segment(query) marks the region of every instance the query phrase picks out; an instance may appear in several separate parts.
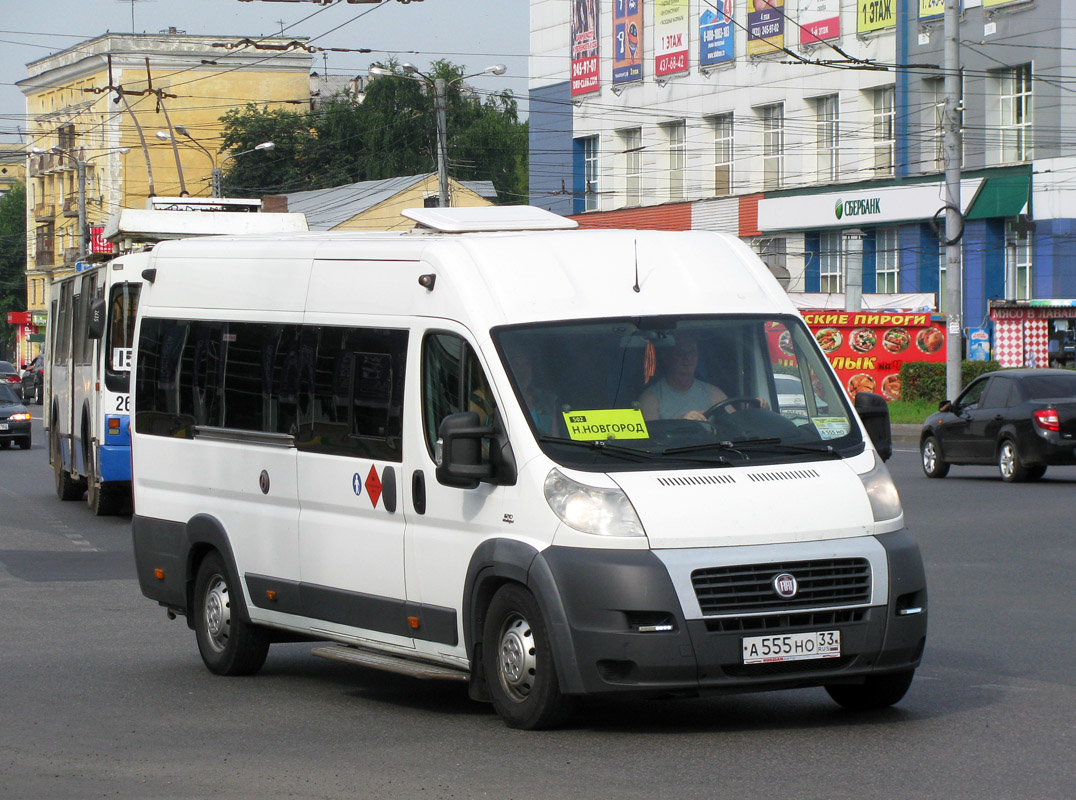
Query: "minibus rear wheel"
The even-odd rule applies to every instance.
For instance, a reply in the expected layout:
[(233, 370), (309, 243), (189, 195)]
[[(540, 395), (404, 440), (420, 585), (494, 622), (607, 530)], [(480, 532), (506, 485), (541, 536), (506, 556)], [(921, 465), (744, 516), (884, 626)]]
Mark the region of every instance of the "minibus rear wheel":
[(561, 694), (549, 637), (543, 615), (533, 595), (520, 585), (509, 583), (501, 587), (493, 597), (486, 615), (482, 656), (493, 706), (509, 727), (530, 730), (553, 727), (565, 721), (572, 714), (572, 699)]
[(232, 585), (222, 558), (216, 551), (206, 555), (199, 567), (195, 583), (194, 608), (194, 625), (199, 649), (205, 665), (211, 672), (221, 675), (250, 675), (256, 673), (266, 661), (270, 641), (263, 630), (242, 620), (241, 608), (242, 600), (241, 591)]

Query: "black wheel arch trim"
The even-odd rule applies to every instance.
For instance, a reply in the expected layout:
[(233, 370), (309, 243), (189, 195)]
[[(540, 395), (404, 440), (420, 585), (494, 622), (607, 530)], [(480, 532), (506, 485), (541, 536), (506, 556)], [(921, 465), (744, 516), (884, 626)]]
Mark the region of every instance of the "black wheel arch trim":
[(544, 617), (552, 648), (561, 691), (568, 694), (581, 693), (585, 689), (579, 669), (567, 614), (551, 568), (538, 550), (524, 542), (508, 539), (489, 539), (475, 549), (468, 567), (463, 598), (463, 628), (465, 647), (472, 664), (472, 677), (481, 676), (476, 666), (480, 663), (478, 645), (481, 641), (486, 609), (494, 593), (503, 583), (514, 582), (525, 586), (535, 598)]
[(206, 550), (211, 548), (219, 552), (224, 562), (230, 586), (237, 590), (242, 600), (237, 609), (243, 622), (250, 623), (250, 618), (244, 594), (244, 586), (236, 569), (234, 555), (229, 538), (221, 522), (210, 514), (196, 514), (186, 523), (186, 531), (188, 546), (185, 575), (188, 612), (187, 616), (188, 626), (193, 628), (193, 616), (191, 612), (197, 613), (194, 604), (193, 592), (197, 569)]

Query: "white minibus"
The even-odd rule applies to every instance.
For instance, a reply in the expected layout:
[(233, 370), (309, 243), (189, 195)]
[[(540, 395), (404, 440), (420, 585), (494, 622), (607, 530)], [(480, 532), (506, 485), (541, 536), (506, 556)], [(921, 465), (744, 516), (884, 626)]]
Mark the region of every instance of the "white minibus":
[(927, 613), (924, 569), (888, 470), (889, 420), (884, 398), (860, 393), (853, 406), (794, 306), (757, 256), (736, 238), (711, 232), (574, 230), (577, 224), (536, 208), (408, 209), (416, 230), (208, 238), (160, 243), (147, 257), (135, 342), (133, 413), (134, 550), (142, 592), (174, 615), (185, 615), (207, 667), (218, 674), (250, 674), (262, 667), (271, 642), (313, 640), (318, 655), (426, 678), (464, 681), (512, 727), (533, 729), (562, 724), (581, 695), (686, 695), (821, 686), (841, 705), (859, 710), (888, 706), (903, 698), (924, 651)]

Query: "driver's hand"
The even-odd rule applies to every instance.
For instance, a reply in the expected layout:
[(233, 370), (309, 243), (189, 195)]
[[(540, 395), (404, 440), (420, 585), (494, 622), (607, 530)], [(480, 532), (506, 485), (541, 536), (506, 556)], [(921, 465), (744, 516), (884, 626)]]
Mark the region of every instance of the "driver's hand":
[(706, 421), (707, 419), (702, 411), (696, 410), (692, 410), (683, 415), (682, 419), (694, 420), (701, 421)]

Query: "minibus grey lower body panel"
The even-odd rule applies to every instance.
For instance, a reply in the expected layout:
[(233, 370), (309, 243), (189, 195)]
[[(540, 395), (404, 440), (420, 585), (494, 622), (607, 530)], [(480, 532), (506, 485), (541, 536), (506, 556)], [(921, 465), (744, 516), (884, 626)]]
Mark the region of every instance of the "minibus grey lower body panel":
[[(862, 565), (824, 565), (796, 561), (790, 572), (809, 576), (825, 568), (854, 573), (834, 590), (816, 588), (815, 595), (785, 602), (775, 595), (751, 600), (758, 610), (687, 617), (668, 568), (655, 551), (609, 551), (551, 547), (541, 552), (559, 592), (565, 620), (551, 620), (553, 629), (562, 624), (567, 630), (552, 634), (554, 648), (571, 646), (573, 656), (560, 661), (576, 665), (579, 674), (562, 676), (562, 690), (571, 693), (659, 692), (680, 693), (738, 692), (856, 682), (877, 674), (917, 668), (924, 649), (927, 625), (925, 574), (917, 545), (905, 531), (868, 537), (883, 557), (874, 557), (864, 580)], [(794, 635), (820, 631), (839, 632), (839, 656), (745, 664), (745, 638)], [(882, 595), (862, 587), (863, 580), (886, 586)], [(775, 575), (789, 565), (785, 560), (766, 565)], [(825, 577), (813, 581), (816, 586), (834, 582)]]

